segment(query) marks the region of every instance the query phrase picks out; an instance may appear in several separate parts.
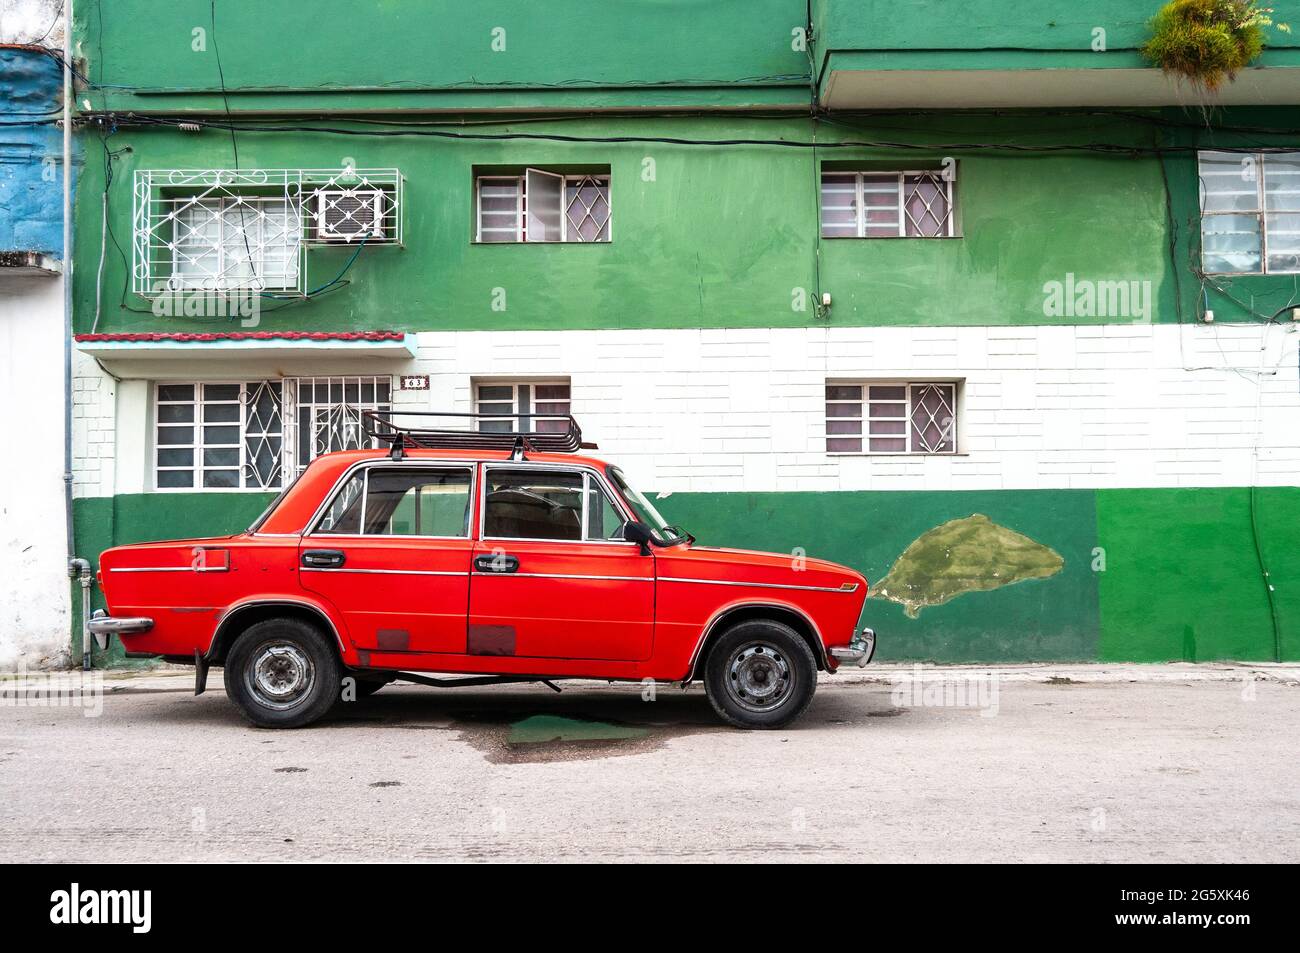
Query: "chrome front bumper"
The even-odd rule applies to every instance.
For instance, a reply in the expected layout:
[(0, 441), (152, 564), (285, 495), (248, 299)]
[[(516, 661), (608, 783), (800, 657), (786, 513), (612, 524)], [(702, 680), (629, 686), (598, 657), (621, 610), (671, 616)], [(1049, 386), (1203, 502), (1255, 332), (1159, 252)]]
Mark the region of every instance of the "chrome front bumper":
[(87, 622), (87, 628), (94, 637), (101, 650), (106, 649), (110, 638), (113, 634), (129, 634), (149, 631), (154, 626), (154, 619), (146, 617), (109, 617), (105, 611), (100, 609), (95, 611)]
[(868, 627), (863, 629), (860, 635), (855, 636), (847, 646), (831, 647), (830, 652), (831, 656), (837, 659), (841, 666), (845, 665), (861, 667), (866, 666), (874, 655), (876, 644), (876, 636), (874, 630)]

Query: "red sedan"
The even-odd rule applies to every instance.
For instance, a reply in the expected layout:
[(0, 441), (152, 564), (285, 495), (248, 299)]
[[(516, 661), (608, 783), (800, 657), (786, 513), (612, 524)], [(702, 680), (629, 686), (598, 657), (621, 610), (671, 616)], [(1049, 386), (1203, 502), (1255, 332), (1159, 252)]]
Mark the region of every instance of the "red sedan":
[[(724, 720), (747, 729), (786, 725), (809, 705), (819, 671), (868, 663), (875, 648), (873, 631), (854, 632), (867, 592), (867, 580), (851, 568), (810, 558), (698, 546), (691, 535), (667, 522), (615, 465), (574, 453), (583, 446), (576, 423), (566, 416), (526, 434), (396, 426), (391, 415), (371, 416), (375, 436), (392, 447), (320, 455), (244, 534), (123, 546), (102, 553), (98, 575), (109, 607), (87, 623), (99, 639), (117, 634), (130, 656), (155, 656), (196, 665), (196, 693), (203, 690), (209, 665), (224, 666), (226, 691), (257, 726), (295, 727), (314, 722), (350, 691), (363, 696), (398, 678), (438, 686), (580, 678), (704, 682), (712, 705)], [(449, 680), (420, 673), (454, 673)]]

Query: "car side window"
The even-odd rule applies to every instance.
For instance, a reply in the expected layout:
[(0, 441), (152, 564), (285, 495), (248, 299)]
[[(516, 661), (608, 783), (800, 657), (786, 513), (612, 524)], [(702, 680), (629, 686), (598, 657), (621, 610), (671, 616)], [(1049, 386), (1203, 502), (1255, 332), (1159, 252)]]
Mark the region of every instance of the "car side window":
[(486, 475), (484, 535), (489, 537), (578, 541), (582, 540), (584, 475), (578, 472), (523, 469), (489, 468)]
[(471, 476), (469, 468), (371, 468), (353, 476), (334, 499), (315, 531), (324, 534), (359, 534), (381, 536), (455, 537), (464, 538), (469, 534)]
[(587, 521), (586, 540), (623, 540), (622, 530), (625, 520), (621, 513), (616, 509), (599, 483), (589, 477), (587, 492)]

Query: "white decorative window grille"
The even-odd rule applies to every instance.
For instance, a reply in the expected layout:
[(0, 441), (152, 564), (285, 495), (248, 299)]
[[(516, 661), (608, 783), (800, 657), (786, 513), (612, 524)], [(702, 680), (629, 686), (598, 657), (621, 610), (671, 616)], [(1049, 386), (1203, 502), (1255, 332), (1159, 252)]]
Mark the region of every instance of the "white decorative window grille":
[(403, 180), (398, 169), (338, 170), (139, 170), (134, 179), (133, 256), (132, 291), (147, 297), (179, 292), (229, 293), (235, 291), (303, 292), (308, 286), (304, 246), (313, 243), (401, 244), (402, 236), (401, 208)]
[(1270, 153), (1201, 152), (1199, 158), (1202, 252), (1202, 267), (1207, 274), (1292, 274), (1300, 272), (1300, 152)]
[(521, 175), (487, 175), (476, 178), (476, 241), (484, 243), (555, 242), (610, 242), (611, 226), (609, 176), (588, 174), (567, 175), (529, 168)]
[(954, 175), (945, 170), (898, 172), (824, 172), (821, 178), (821, 235), (830, 238), (942, 238), (955, 236), (954, 209)]
[(957, 452), (958, 408), (957, 382), (830, 382), (825, 389), (826, 448), (828, 453), (893, 453), (937, 454)]
[(530, 415), (569, 415), (571, 411), (571, 386), (568, 380), (548, 381), (487, 381), (474, 383), (475, 412), (481, 414), (504, 415), (502, 420), (479, 420), (479, 431), (502, 432), (530, 431), (539, 432), (565, 432), (568, 423), (561, 420), (532, 420)]
[(280, 486), (284, 446), (283, 386), (277, 381), (224, 383), (160, 383), (156, 385), (155, 456), (157, 488), (161, 489), (266, 489)]
[(389, 376), (308, 377), (249, 382), (157, 383), (155, 390), (155, 486), (161, 490), (188, 489), (276, 489), (322, 453), (376, 446), (363, 430), (361, 415), (362, 410), (391, 411), (392, 382)]
[(290, 409), (290, 443), (294, 456), (294, 466), (299, 473), (318, 455), (334, 451), (375, 447), (377, 443), (364, 432), (362, 411), (391, 411), (392, 379), (387, 376), (332, 376), (289, 379), (285, 380), (286, 400)]

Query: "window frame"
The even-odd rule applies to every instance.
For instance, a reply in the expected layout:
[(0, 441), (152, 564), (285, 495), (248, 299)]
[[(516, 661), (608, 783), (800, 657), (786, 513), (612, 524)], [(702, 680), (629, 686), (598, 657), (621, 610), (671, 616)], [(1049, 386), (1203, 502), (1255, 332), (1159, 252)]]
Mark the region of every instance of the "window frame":
[[(1269, 236), (1268, 219), (1271, 214), (1300, 216), (1300, 198), (1294, 208), (1269, 210), (1268, 205), (1267, 178), (1267, 161), (1268, 157), (1291, 156), (1300, 162), (1300, 149), (1281, 152), (1260, 151), (1256, 152), (1239, 152), (1210, 149), (1197, 150), (1198, 207), (1199, 219), (1200, 265), (1203, 274), (1230, 277), (1241, 276), (1300, 275), (1300, 264), (1293, 270), (1274, 270), (1269, 267)], [(1206, 267), (1206, 220), (1225, 216), (1254, 217), (1259, 225), (1260, 270), (1250, 271), (1209, 271)], [(1255, 179), (1255, 207), (1250, 209), (1206, 211), (1206, 201), (1208, 190), (1204, 173), (1205, 158), (1213, 156), (1231, 156), (1253, 158), (1257, 172)]]
[[(587, 539), (589, 519), (588, 495), (593, 478), (613, 507), (623, 516), (625, 524), (637, 518), (628, 512), (627, 506), (598, 469), (588, 465), (544, 464), (504, 460), (481, 465), (481, 489), (478, 500), (478, 528), (477, 539), (482, 542), (509, 543), (538, 543), (576, 545), (593, 545), (634, 546), (638, 544), (619, 539)], [(548, 538), (490, 536), (486, 534), (486, 508), (490, 470), (535, 470), (541, 472), (578, 473), (583, 476), (581, 518), (581, 538), (576, 540)]]
[[(286, 485), (285, 451), (287, 446), (283, 379), (255, 379), (249, 380), (154, 380), (151, 393), (152, 423), (149, 440), (149, 467), (151, 492), (173, 493), (178, 492), (280, 492)], [(250, 485), (248, 481), (248, 468), (252, 465), (248, 459), (249, 417), (249, 384), (274, 385), (279, 388), (280, 425), (279, 483), (264, 486)], [(237, 445), (206, 445), (202, 439), (201, 429), (205, 426), (202, 417), (204, 388), (212, 386), (239, 386), (239, 396), (233, 401), (210, 401), (214, 404), (239, 406), (240, 413), (238, 422), (213, 422), (212, 426), (238, 426), (239, 436)], [(163, 406), (186, 405), (194, 407), (194, 418), (188, 425), (191, 430), (191, 444), (160, 444), (159, 439), (160, 428), (179, 429), (186, 424), (161, 421), (161, 408)], [(234, 466), (207, 466), (201, 461), (205, 449), (239, 449), (239, 463)], [(159, 449), (190, 449), (194, 455), (190, 466), (163, 466), (158, 463)], [(203, 486), (203, 477), (206, 471), (223, 471), (238, 469), (240, 485), (227, 487)], [(159, 472), (170, 472), (188, 471), (194, 476), (189, 486), (159, 486)], [(162, 400), (161, 387), (186, 386), (194, 388), (192, 399), (188, 401)], [(265, 438), (269, 432), (263, 431), (258, 435)]]
[[(502, 173), (490, 173), (476, 174), (474, 180), (474, 205), (475, 211), (473, 244), (495, 245), (541, 244), (546, 245), (607, 245), (613, 242), (612, 175), (611, 171), (578, 173), (558, 172), (529, 166), (518, 174)], [(527, 178), (529, 173), (560, 177), (562, 181), (561, 238), (553, 241), (529, 240), (527, 225), (528, 213)], [(585, 240), (569, 237), (570, 226), (568, 190), (570, 183), (589, 179), (603, 180), (606, 201), (609, 211), (605, 227), (606, 239)], [(483, 181), (512, 182), (517, 187), (515, 236), (512, 240), (488, 241), (483, 239), (482, 185)]]
[[(535, 389), (540, 386), (565, 386), (568, 390), (568, 398), (564, 401), (568, 406), (567, 414), (572, 415), (573, 405), (573, 387), (571, 378), (548, 378), (540, 379), (518, 378), (472, 378), (471, 383), (471, 397), (474, 414), (482, 414), (479, 393), (481, 387), (511, 386), (511, 412), (509, 416), (500, 416), (500, 420), (510, 420), (512, 428), (511, 433), (520, 433), (523, 416), (538, 416), (535, 408), (538, 402)], [(526, 414), (520, 410), (519, 389), (522, 385), (531, 388), (529, 396), (529, 410)], [(496, 404), (503, 403), (501, 399), (494, 400), (488, 399), (488, 403)], [(546, 400), (545, 403), (559, 403), (555, 400)]]
[[(478, 484), (478, 467), (473, 461), (438, 460), (398, 461), (383, 459), (362, 461), (350, 467), (338, 478), (309, 521), (301, 535), (327, 537), (331, 539), (367, 539), (384, 540), (471, 541), (475, 538), (473, 516)], [(405, 534), (335, 533), (321, 530), (320, 525), (338, 497), (359, 472), (362, 476), (362, 502), (359, 525), (364, 531), (365, 523), (365, 508), (369, 492), (370, 472), (375, 469), (402, 469), (432, 471), (461, 470), (470, 473), (468, 514), (471, 519), (464, 535), (445, 536), (439, 535)]]
[[(315, 420), (310, 421), (313, 431), (308, 436), (308, 457), (305, 461), (299, 458), (298, 445), (301, 439), (299, 412), (303, 405), (301, 398), (301, 387), (304, 382), (311, 382), (313, 389), (313, 399), (306, 404), (316, 409), (340, 406), (354, 406), (362, 410), (374, 409), (392, 412), (395, 405), (393, 397), (398, 388), (395, 384), (393, 374), (333, 374), (297, 375), (280, 379), (285, 386), (283, 392), (284, 417), (290, 422), (284, 427), (286, 450), (289, 462), (283, 469), (291, 468), (300, 475), (321, 453), (338, 452), (333, 450), (325, 450), (318, 453), (315, 449)], [(315, 388), (322, 380), (328, 386), (339, 380), (344, 396), (338, 403), (330, 402), (322, 404), (315, 399)], [(360, 399), (360, 388), (366, 382), (370, 382), (377, 390), (379, 382), (384, 380), (388, 382), (389, 398), (385, 403), (376, 399), (372, 402), (365, 402)], [(349, 381), (355, 381), (358, 387), (358, 400), (350, 404), (346, 398), (346, 391)], [(292, 401), (287, 397), (292, 392)]]
[[(261, 291), (284, 292), (296, 290), (301, 280), (302, 254), (304, 243), (301, 208), (287, 197), (250, 194), (197, 198), (176, 211), (173, 229), (183, 224), (180, 216), (187, 210), (215, 203), (217, 207), (216, 219), (218, 234), (213, 248), (217, 256), (217, 275), (208, 285), (209, 278), (185, 276), (180, 273), (182, 240), (174, 237), (171, 246), (171, 266), (167, 281), (168, 288), (175, 291), (216, 293), (235, 291)], [(252, 275), (241, 277), (228, 277), (227, 230), (226, 216), (231, 208), (245, 206), (254, 207), (273, 204), (284, 205), (286, 234), (294, 234), (296, 238), (291, 249), (286, 246), (285, 263), (291, 273), (276, 276), (275, 283), (268, 282), (265, 275), (266, 243), (259, 243), (258, 258), (254, 264), (248, 256), (236, 256), (236, 262), (249, 259)], [(196, 260), (202, 255), (191, 256)]]
[[(822, 406), (822, 449), (827, 456), (844, 457), (944, 457), (965, 455), (963, 434), (964, 378), (867, 378), (849, 379), (827, 378), (824, 383)], [(951, 387), (954, 423), (951, 450), (935, 450), (913, 449), (912, 416), (915, 410), (914, 393), (917, 389), (934, 385)], [(870, 387), (901, 387), (905, 387), (905, 413), (903, 417), (880, 418), (870, 416)], [(877, 439), (906, 439), (908, 450), (870, 450), (870, 424), (872, 420), (902, 420), (905, 424), (904, 434), (876, 435)], [(860, 400), (831, 399), (825, 395), (825, 388), (852, 386), (863, 388)], [(832, 421), (860, 421), (863, 426), (861, 434), (830, 434), (827, 425)], [(826, 404), (857, 404), (860, 410), (858, 416), (830, 417), (826, 411)], [(862, 440), (861, 450), (830, 450), (827, 444), (831, 439), (855, 439)], [(887, 402), (898, 403), (897, 398)]]
[[(956, 188), (957, 177), (954, 165), (952, 174), (947, 174), (947, 168), (913, 168), (901, 170), (833, 169), (821, 168), (818, 182), (818, 230), (820, 239), (833, 240), (894, 240), (899, 239), (922, 240), (943, 240), (963, 237), (957, 225)], [(908, 176), (936, 178), (943, 184), (947, 209), (945, 234), (937, 235), (908, 234), (907, 225), (909, 218), (906, 211), (907, 180)], [(866, 234), (866, 206), (864, 202), (864, 186), (867, 179), (886, 179), (893, 178), (897, 186), (897, 200), (894, 207), (898, 218), (898, 235)], [(854, 176), (855, 235), (826, 235), (825, 230), (825, 181), (828, 176)]]

